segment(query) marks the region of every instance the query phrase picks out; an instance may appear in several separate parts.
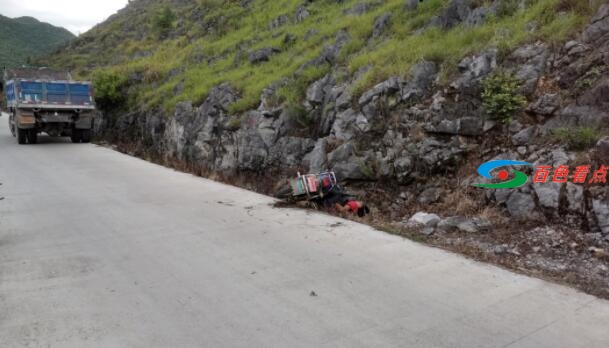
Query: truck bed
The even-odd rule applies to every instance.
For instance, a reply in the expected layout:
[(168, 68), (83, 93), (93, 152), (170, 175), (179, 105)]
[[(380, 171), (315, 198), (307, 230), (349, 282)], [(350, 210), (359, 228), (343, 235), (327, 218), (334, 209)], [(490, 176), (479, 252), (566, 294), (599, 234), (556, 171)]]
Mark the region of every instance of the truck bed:
[(92, 88), (91, 83), (87, 82), (66, 81), (58, 80), (42, 80), (14, 79), (6, 82), (6, 98), (8, 107), (23, 108), (54, 109), (95, 109), (92, 94)]

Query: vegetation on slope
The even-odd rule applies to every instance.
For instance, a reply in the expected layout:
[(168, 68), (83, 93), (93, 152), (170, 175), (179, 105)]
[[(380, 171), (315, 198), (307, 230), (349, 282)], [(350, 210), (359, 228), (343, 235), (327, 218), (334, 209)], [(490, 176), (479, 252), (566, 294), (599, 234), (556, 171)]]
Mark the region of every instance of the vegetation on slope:
[[(117, 90), (129, 92), (128, 107), (140, 109), (162, 107), (170, 113), (178, 101), (190, 100), (197, 104), (202, 102), (212, 87), (227, 81), (241, 93), (242, 99), (231, 107), (235, 113), (255, 107), (264, 88), (283, 79), (292, 79), (280, 92), (281, 101), (303, 99), (306, 85), (324, 75), (330, 68), (325, 65), (299, 69), (306, 63), (318, 56), (326, 45), (333, 44), (341, 30), (348, 34), (350, 40), (342, 49), (337, 63), (350, 75), (364, 67), (369, 67), (354, 86), (352, 91), (355, 98), (366, 89), (392, 75), (407, 77), (410, 66), (423, 59), (432, 60), (441, 64), (444, 78), (454, 74), (459, 59), (488, 47), (498, 47), (503, 54), (523, 43), (543, 40), (551, 43), (562, 41), (583, 25), (589, 17), (589, 6), (582, 6), (580, 0), (527, 0), (524, 7), (517, 6), (521, 1), (507, 0), (498, 15), (479, 26), (469, 27), (458, 26), (448, 30), (428, 26), (429, 20), (447, 5), (448, 0), (424, 0), (415, 11), (404, 11), (404, 0), (369, 1), (370, 9), (361, 15), (347, 14), (346, 10), (363, 1), (359, 0), (324, 0), (309, 2), (306, 8), (310, 15), (302, 21), (295, 21), (295, 13), (304, 0), (260, 0), (248, 1), (192, 0), (133, 0), (125, 9), (72, 42), (69, 46), (48, 58), (47, 62), (54, 66), (73, 69), (75, 74), (88, 78), (95, 76), (96, 82), (112, 81), (114, 89), (108, 92), (116, 94)], [(373, 24), (376, 18), (387, 11), (393, 13), (390, 25), (379, 38), (372, 38)], [(270, 46), (279, 50), (268, 62), (251, 63), (247, 53)], [(288, 22), (278, 27), (273, 27), (268, 24), (281, 15), (287, 15)], [(106, 85), (97, 90), (108, 90)]]
[(75, 36), (66, 29), (53, 26), (47, 23), (43, 23), (31, 17), (22, 17), (13, 19), (0, 15), (0, 68), (5, 67), (9, 68), (16, 67), (26, 64), (31, 60), (39, 56), (51, 53), (55, 49), (73, 39)]

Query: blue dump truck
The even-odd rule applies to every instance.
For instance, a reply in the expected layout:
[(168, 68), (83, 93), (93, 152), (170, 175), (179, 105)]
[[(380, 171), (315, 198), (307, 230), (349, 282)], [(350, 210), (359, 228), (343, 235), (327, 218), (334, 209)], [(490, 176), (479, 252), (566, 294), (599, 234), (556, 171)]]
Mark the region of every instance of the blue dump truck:
[(37, 144), (38, 134), (43, 132), (54, 137), (69, 136), (74, 143), (85, 143), (90, 142), (95, 112), (95, 108), (91, 82), (73, 81), (69, 73), (58, 72), (43, 68), (39, 69), (5, 69), (2, 89), (6, 99), (6, 108), (9, 114), (9, 126), (12, 133), (17, 139), (19, 144)]

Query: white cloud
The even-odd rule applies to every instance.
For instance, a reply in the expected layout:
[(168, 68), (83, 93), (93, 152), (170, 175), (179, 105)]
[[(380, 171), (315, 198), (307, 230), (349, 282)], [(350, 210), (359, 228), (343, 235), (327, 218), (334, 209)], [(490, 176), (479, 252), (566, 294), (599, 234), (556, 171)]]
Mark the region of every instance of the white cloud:
[(76, 34), (84, 33), (95, 25), (103, 21), (123, 7), (127, 4), (128, 0), (105, 0), (97, 1), (93, 0), (89, 1), (85, 0), (0, 0), (0, 14), (11, 18), (25, 16), (30, 16), (36, 18), (41, 21), (50, 23), (54, 25), (64, 27)]

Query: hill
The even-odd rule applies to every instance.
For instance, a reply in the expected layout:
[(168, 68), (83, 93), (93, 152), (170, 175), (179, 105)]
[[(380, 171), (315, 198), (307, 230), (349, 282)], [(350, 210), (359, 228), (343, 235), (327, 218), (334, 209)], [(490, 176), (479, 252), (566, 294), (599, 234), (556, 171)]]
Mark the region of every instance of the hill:
[(65, 29), (51, 25), (47, 23), (43, 23), (32, 17), (22, 17), (13, 19), (0, 15), (0, 51), (0, 67), (18, 67), (28, 63), (28, 59), (32, 60), (42, 55), (48, 54), (75, 37), (72, 33)]
[[(273, 192), (278, 182), (299, 172), (334, 171), (347, 187), (373, 204), (373, 223), (387, 230), (517, 269), (569, 282), (583, 289), (609, 297), (607, 251), (609, 247), (609, 191), (602, 178), (609, 156), (609, 3), (598, 0), (198, 0), (132, 0), (127, 7), (44, 60), (45, 64), (72, 70), (73, 74), (94, 79), (97, 103), (103, 111), (99, 136), (126, 152), (192, 172), (226, 180), (267, 193)], [(525, 161), (526, 166), (498, 171), (496, 180), (478, 175), (477, 168), (483, 163), (499, 159)], [(546, 166), (547, 173), (537, 173), (537, 166)], [(472, 185), (501, 184), (487, 189)]]
[[(407, 76), (410, 66), (424, 58), (441, 64), (443, 76), (456, 72), (457, 62), (466, 55), (477, 52), (487, 47), (499, 45), (503, 52), (523, 43), (541, 39), (551, 42), (560, 42), (584, 23), (590, 11), (582, 0), (550, 0), (528, 1), (531, 5), (519, 10), (520, 1), (506, 0), (475, 14), (469, 21), (479, 21), (485, 25), (467, 25), (467, 30), (462, 30), (458, 17), (441, 19), (437, 16), (448, 1), (442, 0), (421, 1), (415, 11), (406, 11), (404, 0), (371, 1), (341, 0), (306, 1), (300, 0), (271, 1), (267, 0), (245, 1), (193, 0), (134, 0), (124, 9), (72, 42), (68, 48), (53, 56), (47, 62), (85, 75), (94, 67), (105, 66), (118, 75), (135, 77), (130, 96), (136, 106), (150, 108), (162, 105), (169, 111), (180, 101), (191, 100), (197, 105), (202, 103), (211, 88), (223, 82), (228, 82), (240, 92), (242, 98), (230, 109), (240, 112), (255, 106), (264, 88), (285, 78), (295, 78), (301, 90), (285, 92), (304, 96), (302, 87), (325, 74), (330, 64), (304, 64), (311, 62), (340, 37), (345, 41), (338, 46), (332, 60), (351, 74), (366, 66), (370, 67), (354, 88), (355, 95), (392, 75)], [(494, 2), (484, 0), (464, 1), (465, 7)], [(526, 23), (539, 23), (539, 31), (526, 30)], [(446, 22), (433, 25), (429, 22), (434, 18)], [(384, 21), (376, 22), (382, 14), (387, 14)], [(486, 23), (485, 17), (494, 17)]]

